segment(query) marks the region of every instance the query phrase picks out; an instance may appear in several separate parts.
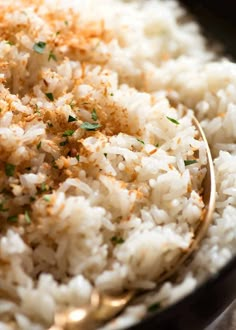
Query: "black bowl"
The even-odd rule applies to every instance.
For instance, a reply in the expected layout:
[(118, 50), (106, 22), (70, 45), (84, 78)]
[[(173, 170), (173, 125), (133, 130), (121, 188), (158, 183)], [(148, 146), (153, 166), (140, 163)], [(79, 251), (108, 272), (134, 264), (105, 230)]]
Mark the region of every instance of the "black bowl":
[[(129, 330), (139, 330), (143, 329), (152, 330), (202, 330), (223, 312), (236, 297), (236, 256), (222, 269), (218, 273), (211, 277), (190, 294), (178, 302), (163, 310), (158, 311), (149, 316), (136, 325), (129, 328)], [(232, 59), (236, 59), (236, 42), (234, 42), (236, 35), (236, 27), (234, 7), (235, 5), (235, 0), (229, 0), (225, 1), (217, 0), (204, 0), (200, 1), (188, 0), (181, 0), (185, 7), (194, 15), (196, 20), (199, 22), (203, 32), (209, 40), (214, 40), (223, 44), (226, 55), (231, 57)]]
[(212, 277), (190, 294), (178, 302), (161, 311), (154, 313), (136, 325), (128, 329), (131, 330), (139, 330), (143, 329), (150, 330), (202, 330), (207, 326), (224, 311), (229, 304), (233, 301), (236, 296), (236, 258), (234, 258), (218, 273)]
[(236, 31), (235, 10), (236, 4), (235, 0), (179, 0), (187, 9), (191, 13), (195, 16), (195, 18), (199, 23), (202, 29), (203, 34), (208, 38), (206, 39), (220, 42), (224, 47), (224, 54), (232, 59), (236, 60), (236, 45), (235, 41)]

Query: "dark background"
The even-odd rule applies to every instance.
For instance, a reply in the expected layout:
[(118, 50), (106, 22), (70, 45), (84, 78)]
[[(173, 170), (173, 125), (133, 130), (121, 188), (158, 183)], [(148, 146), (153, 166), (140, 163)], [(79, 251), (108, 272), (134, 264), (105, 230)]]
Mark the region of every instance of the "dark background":
[(208, 39), (212, 40), (216, 40), (223, 44), (224, 48), (224, 53), (229, 56), (236, 61), (236, 0), (198, 0), (200, 1), (192, 0), (179, 0), (195, 17), (200, 24), (204, 33)]

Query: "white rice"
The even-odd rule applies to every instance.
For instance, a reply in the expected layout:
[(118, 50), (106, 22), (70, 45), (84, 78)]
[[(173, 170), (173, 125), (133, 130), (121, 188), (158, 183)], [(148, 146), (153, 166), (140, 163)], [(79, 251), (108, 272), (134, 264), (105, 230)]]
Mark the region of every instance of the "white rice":
[[(198, 138), (191, 120), (193, 110), (205, 130), (214, 157), (217, 185), (217, 200), (214, 220), (200, 248), (190, 265), (182, 270), (178, 277), (178, 284), (167, 281), (154, 293), (130, 306), (119, 318), (102, 328), (106, 329), (123, 328), (135, 323), (145, 316), (150, 305), (157, 303), (164, 307), (183, 297), (229, 261), (236, 247), (236, 111), (236, 65), (226, 60), (216, 60), (215, 53), (207, 48), (197, 26), (174, 1), (143, 1), (99, 0), (76, 1), (34, 0), (0, 1), (0, 219), (2, 224), (0, 236), (0, 329), (45, 330), (53, 323), (55, 312), (68, 306), (81, 306), (88, 302), (93, 287), (111, 292), (120, 292), (125, 289), (154, 289), (159, 275), (169, 267), (180, 253), (189, 247), (204, 207), (200, 194), (201, 184), (205, 174), (206, 157), (204, 144)], [(102, 126), (88, 132), (80, 126), (85, 122)], [(196, 163), (186, 167), (185, 160), (195, 160), (196, 151), (199, 155)]]

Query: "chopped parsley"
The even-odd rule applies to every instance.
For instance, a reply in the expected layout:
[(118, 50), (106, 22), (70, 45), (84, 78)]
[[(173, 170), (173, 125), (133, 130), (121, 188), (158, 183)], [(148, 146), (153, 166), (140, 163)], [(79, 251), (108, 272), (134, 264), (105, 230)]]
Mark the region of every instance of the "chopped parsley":
[(65, 20), (64, 23), (67, 27), (69, 24), (67, 20)]
[(104, 153), (104, 155), (107, 159), (107, 153)]
[(173, 123), (177, 125), (181, 124), (175, 119), (167, 116), (166, 118)]
[(147, 307), (147, 311), (150, 312), (154, 312), (158, 310), (158, 308), (159, 310), (161, 306), (160, 303), (155, 303), (151, 304), (151, 305)]
[(15, 165), (8, 163), (6, 163), (5, 168), (5, 174), (9, 177), (14, 176), (15, 169)]
[(184, 162), (185, 166), (191, 165), (197, 163), (197, 160), (185, 160)]
[(111, 92), (110, 96), (114, 96), (113, 92), (112, 94)]
[(159, 146), (158, 142), (156, 145), (155, 143), (155, 147), (158, 148)]
[(73, 100), (72, 100), (69, 105), (71, 108), (72, 110), (74, 108), (75, 104)]
[(44, 192), (48, 190), (48, 187), (46, 183), (42, 183), (41, 186), (41, 190), (40, 188), (41, 192)]
[(61, 142), (60, 141), (60, 146), (64, 146), (68, 144), (69, 140), (68, 142), (68, 139), (65, 140)]
[(40, 117), (41, 113), (41, 111), (40, 113), (39, 108), (37, 104), (35, 104), (36, 112)]
[(80, 160), (80, 155), (77, 155), (76, 158), (79, 162)]
[(54, 101), (54, 95), (51, 93), (45, 93), (46, 97), (51, 101)]
[(42, 142), (40, 141), (37, 145), (37, 146), (38, 151), (41, 147)]
[(69, 114), (68, 121), (69, 122), (74, 122), (78, 120), (74, 117), (70, 115)]
[(31, 223), (31, 219), (29, 215), (28, 211), (25, 211), (24, 218), (26, 223), (29, 224)]
[(42, 198), (47, 202), (50, 202), (50, 196), (46, 195)]
[(15, 45), (14, 44), (14, 43), (10, 41), (6, 41), (6, 45), (7, 44), (11, 46)]
[(57, 58), (55, 54), (51, 51), (50, 52), (48, 57), (48, 61), (52, 60), (57, 61)]
[(95, 121), (97, 121), (98, 117), (95, 109), (93, 109), (91, 114), (91, 118)]
[(63, 134), (62, 136), (65, 137), (72, 136), (74, 134), (75, 130), (66, 130)]
[(33, 47), (33, 50), (39, 54), (43, 54), (46, 46), (46, 43), (42, 41), (38, 41), (40, 42), (35, 43)]
[(146, 143), (142, 140), (137, 138), (137, 141), (143, 144), (144, 144)]
[(85, 122), (82, 124), (81, 124), (80, 128), (84, 129), (88, 131), (94, 131), (101, 127), (101, 125), (97, 123), (93, 123)]
[(114, 245), (123, 244), (125, 242), (123, 238), (121, 237), (113, 236), (111, 239), (111, 241)]
[(18, 221), (18, 216), (9, 216), (7, 219), (8, 222), (13, 222), (14, 223)]
[(0, 205), (0, 212), (6, 212), (10, 209), (8, 209), (4, 207), (4, 204), (1, 200)]

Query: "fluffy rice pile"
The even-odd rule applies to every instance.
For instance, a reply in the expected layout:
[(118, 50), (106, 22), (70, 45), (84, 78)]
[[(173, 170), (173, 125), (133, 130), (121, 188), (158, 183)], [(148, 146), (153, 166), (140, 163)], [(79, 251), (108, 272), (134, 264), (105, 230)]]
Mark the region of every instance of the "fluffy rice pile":
[(180, 275), (178, 284), (167, 282), (143, 302), (128, 308), (120, 318), (108, 324), (105, 328), (121, 328), (136, 322), (156, 305), (166, 306), (192, 290), (210, 274), (215, 272), (230, 259), (236, 247), (236, 163), (236, 66), (228, 61), (214, 62), (214, 54), (207, 49), (195, 23), (189, 21), (181, 8), (173, 1), (140, 1), (102, 0), (74, 1), (36, 0), (0, 1), (0, 277), (0, 329), (45, 330), (52, 324), (56, 311), (67, 306), (80, 306), (88, 302), (93, 286), (114, 293), (129, 288), (153, 289), (157, 277), (174, 262), (176, 257), (190, 245), (204, 206), (200, 194), (206, 161), (205, 148), (192, 123), (192, 108), (204, 127), (214, 156), (217, 184), (217, 207), (213, 223), (201, 247), (191, 264)]

